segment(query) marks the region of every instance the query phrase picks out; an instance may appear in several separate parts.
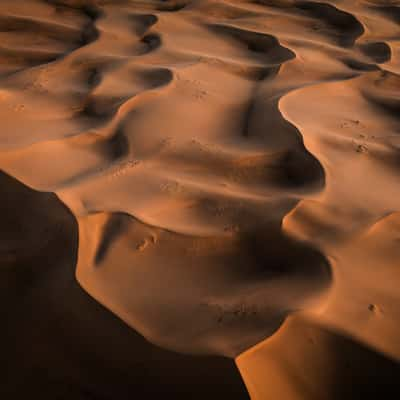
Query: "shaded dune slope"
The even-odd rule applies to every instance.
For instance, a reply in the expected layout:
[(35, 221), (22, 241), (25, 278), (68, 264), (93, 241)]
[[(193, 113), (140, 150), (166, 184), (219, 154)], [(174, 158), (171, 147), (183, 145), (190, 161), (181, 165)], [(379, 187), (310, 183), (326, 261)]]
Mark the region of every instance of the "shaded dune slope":
[(231, 398), (236, 399), (247, 399), (247, 393), (234, 364), (231, 360), (215, 357), (192, 357), (170, 352), (152, 345), (110, 313), (83, 291), (74, 278), (78, 243), (78, 228), (75, 219), (54, 194), (33, 191), (1, 172), (0, 183), (5, 193), (0, 202), (0, 209), (3, 217), (0, 231), (1, 245), (0, 259), (1, 311), (3, 327), (0, 333), (2, 355), (0, 395), (4, 398), (16, 400), (27, 398), (78, 400), (107, 399), (153, 398), (161, 396), (177, 399)]

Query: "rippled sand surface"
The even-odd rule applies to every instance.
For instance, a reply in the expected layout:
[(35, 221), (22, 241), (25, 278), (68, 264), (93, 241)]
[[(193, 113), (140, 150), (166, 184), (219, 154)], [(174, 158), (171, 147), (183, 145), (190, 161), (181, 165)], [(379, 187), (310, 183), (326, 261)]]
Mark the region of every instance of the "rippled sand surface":
[[(396, 1), (363, 0), (309, 1), (285, 0), (3, 0), (0, 6), (0, 160), (2, 192), (1, 209), (1, 283), (6, 329), (2, 342), (14, 344), (7, 349), (8, 398), (25, 398), (24, 390), (37, 390), (43, 398), (122, 399), (163, 393), (169, 398), (307, 399), (385, 398), (388, 389), (398, 391), (400, 350), (400, 3)], [(49, 368), (54, 371), (39, 385)]]

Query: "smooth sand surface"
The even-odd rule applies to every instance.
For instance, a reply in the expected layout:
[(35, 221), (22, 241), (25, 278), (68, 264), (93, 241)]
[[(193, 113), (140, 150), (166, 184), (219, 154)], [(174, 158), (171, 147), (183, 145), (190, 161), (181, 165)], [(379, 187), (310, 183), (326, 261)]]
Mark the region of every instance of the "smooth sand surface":
[[(9, 390), (19, 390), (19, 380), (36, 382), (37, 375), (49, 368), (84, 398), (118, 399), (135, 391), (164, 392), (177, 399), (179, 379), (186, 391), (183, 398), (244, 398), (248, 396), (231, 359), (235, 360), (252, 399), (328, 399), (385, 396), (386, 390), (398, 390), (400, 351), (400, 181), (400, 5), (398, 1), (361, 0), (311, 1), (283, 0), (3, 0), (0, 5), (0, 167), (4, 172), (4, 225), (1, 229), (6, 321), (18, 350), (6, 350), (11, 363)], [(37, 342), (42, 351), (51, 342), (51, 356), (38, 356), (30, 348)], [(25, 333), (38, 318), (37, 338)], [(24, 360), (24, 374), (17, 374), (19, 360)], [(151, 373), (137, 371), (142, 363)], [(58, 391), (47, 384), (50, 397)], [(91, 343), (88, 331), (96, 331)]]

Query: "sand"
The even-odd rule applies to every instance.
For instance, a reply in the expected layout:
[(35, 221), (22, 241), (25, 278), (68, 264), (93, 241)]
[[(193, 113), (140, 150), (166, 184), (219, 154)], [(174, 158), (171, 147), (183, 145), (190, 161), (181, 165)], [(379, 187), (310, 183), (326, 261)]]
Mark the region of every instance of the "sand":
[(400, 5), (397, 1), (195, 0), (53, 0), (3, 0), (0, 5), (0, 167), (3, 173), (1, 264), (4, 321), (7, 327), (2, 342), (13, 344), (6, 348), (6, 398), (24, 398), (29, 393), (46, 398), (118, 399), (165, 394), (168, 398), (297, 399), (376, 398), (399, 388), (400, 334), (400, 242), (399, 127), (400, 93)]

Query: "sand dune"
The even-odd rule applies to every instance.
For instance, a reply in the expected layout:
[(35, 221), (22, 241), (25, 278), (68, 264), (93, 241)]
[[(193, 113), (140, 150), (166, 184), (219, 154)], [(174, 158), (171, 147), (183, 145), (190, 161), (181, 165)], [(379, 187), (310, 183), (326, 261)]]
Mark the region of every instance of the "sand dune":
[(109, 399), (130, 399), (134, 396), (145, 398), (169, 397), (179, 399), (229, 398), (236, 399), (248, 398), (238, 371), (231, 360), (217, 357), (191, 357), (167, 351), (152, 345), (85, 293), (75, 280), (75, 271), (78, 243), (78, 226), (73, 216), (54, 194), (33, 191), (1, 172), (0, 183), (6, 194), (0, 200), (2, 220), (0, 232), (1, 242), (1, 266), (0, 275), (2, 328), (0, 334), (2, 357), (0, 391), (1, 398), (17, 400), (28, 398), (49, 400), (58, 399), (66, 400)]
[[(25, 208), (2, 227), (2, 257), (7, 265), (4, 292), (20, 305), (15, 287), (31, 285), (16, 275), (20, 261), (40, 283), (58, 278), (60, 287), (45, 283), (32, 285), (44, 293), (62, 289), (76, 266), (76, 279), (93, 300), (81, 293), (65, 297), (72, 313), (67, 322), (82, 321), (82, 314), (102, 305), (128, 325), (117, 329), (104, 309), (92, 319), (93, 326), (103, 326), (111, 337), (114, 329), (137, 332), (158, 348), (156, 359), (181, 365), (221, 366), (221, 376), (231, 379), (238, 399), (247, 397), (230, 361), (199, 355), (234, 357), (252, 399), (283, 398), (287, 399), (356, 398), (398, 387), (400, 299), (397, 288), (400, 261), (399, 172), (400, 5), (397, 1), (197, 0), (75, 0), (4, 0), (0, 5), (0, 169), (21, 183), (3, 175), (5, 192), (15, 193), (5, 202), (5, 222), (13, 204)], [(48, 268), (31, 271), (36, 262), (31, 248), (57, 257), (55, 278)], [(100, 385), (92, 374), (89, 379), (95, 389), (85, 389), (89, 395), (113, 399), (114, 386)], [(118, 372), (132, 365), (119, 346), (114, 359), (122, 357)], [(136, 386), (119, 383), (122, 397)], [(105, 359), (114, 355), (99, 349), (92, 353)], [(374, 382), (370, 378), (376, 362), (381, 372)], [(63, 249), (59, 231), (69, 235)], [(53, 250), (45, 239), (58, 241)], [(142, 346), (139, 335), (132, 346)]]

